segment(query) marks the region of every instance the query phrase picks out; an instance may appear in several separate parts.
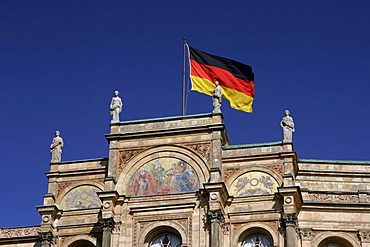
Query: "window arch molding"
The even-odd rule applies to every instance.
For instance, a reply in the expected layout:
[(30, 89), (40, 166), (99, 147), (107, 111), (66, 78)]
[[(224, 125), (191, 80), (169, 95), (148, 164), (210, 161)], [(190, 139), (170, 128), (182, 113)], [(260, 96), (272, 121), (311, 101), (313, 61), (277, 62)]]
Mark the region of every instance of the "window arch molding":
[(197, 175), (199, 180), (199, 183), (202, 184), (208, 181), (209, 177), (208, 167), (203, 158), (193, 150), (181, 146), (169, 145), (165, 145), (148, 149), (138, 154), (131, 159), (124, 167), (125, 172), (121, 172), (118, 177), (116, 187), (119, 194), (124, 194), (127, 190), (129, 181), (136, 171), (140, 169), (146, 163), (159, 158), (176, 158), (182, 160), (187, 163), (193, 168)]
[(138, 246), (143, 246), (147, 247), (148, 246), (150, 241), (156, 236), (167, 232), (177, 235), (181, 238), (182, 242), (182, 246), (187, 246), (188, 240), (188, 238), (185, 229), (179, 224), (175, 222), (167, 221), (162, 221), (160, 222), (154, 222), (146, 226), (142, 231), (138, 237)]
[(360, 247), (360, 245), (358, 239), (347, 233), (341, 232), (326, 232), (318, 234), (314, 239), (313, 238), (312, 245), (314, 247), (319, 247), (321, 243), (322, 244), (325, 244), (326, 240), (332, 242), (330, 240), (336, 241), (339, 243), (343, 244), (347, 247)]
[(279, 246), (279, 239), (277, 231), (272, 227), (270, 225), (263, 223), (255, 222), (253, 223), (248, 223), (236, 231), (233, 240), (233, 246), (240, 246), (244, 239), (248, 237), (248, 235), (255, 233), (259, 233), (264, 234), (272, 238), (273, 245), (278, 246)]
[(93, 238), (89, 236), (76, 236), (67, 240), (63, 245), (63, 247), (73, 247), (77, 246), (81, 243), (85, 243), (90, 245), (93, 246), (97, 246), (97, 239)]

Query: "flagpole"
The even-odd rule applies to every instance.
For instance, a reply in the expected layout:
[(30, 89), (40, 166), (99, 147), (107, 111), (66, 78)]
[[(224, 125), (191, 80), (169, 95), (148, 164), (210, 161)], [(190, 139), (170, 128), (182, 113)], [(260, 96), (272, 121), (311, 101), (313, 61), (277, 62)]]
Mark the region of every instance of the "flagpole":
[(182, 115), (184, 116), (186, 115), (186, 111), (185, 107), (186, 103), (185, 100), (186, 102), (186, 74), (185, 76), (186, 72), (186, 38), (184, 38), (183, 41), (183, 70), (182, 87)]

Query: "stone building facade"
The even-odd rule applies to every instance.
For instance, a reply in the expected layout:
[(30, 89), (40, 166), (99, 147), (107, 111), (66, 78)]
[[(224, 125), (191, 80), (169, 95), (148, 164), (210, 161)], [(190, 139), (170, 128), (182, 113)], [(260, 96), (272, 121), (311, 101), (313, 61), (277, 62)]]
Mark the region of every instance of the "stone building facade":
[(221, 114), (204, 114), (200, 115), (112, 123), (106, 137), (109, 143), (109, 158), (51, 163), (50, 170), (46, 175), (48, 179), (48, 193), (44, 195), (44, 204), (37, 207), (42, 218), (39, 226), (23, 228), (0, 228), (0, 246), (19, 246), (23, 247), (42, 246), (79, 247), (83, 246), (146, 247), (174, 246), (191, 247), (251, 247), (255, 246), (320, 247), (370, 247), (370, 162), (311, 160), (299, 160), (292, 143), (275, 142), (243, 145), (230, 145)]

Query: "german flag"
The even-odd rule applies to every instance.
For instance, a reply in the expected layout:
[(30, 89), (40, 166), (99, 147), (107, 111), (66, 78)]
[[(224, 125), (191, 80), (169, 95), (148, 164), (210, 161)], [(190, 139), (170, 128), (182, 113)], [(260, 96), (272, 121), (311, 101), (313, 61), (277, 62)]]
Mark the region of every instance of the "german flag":
[(254, 74), (251, 66), (229, 59), (209, 54), (188, 46), (190, 55), (189, 57), (190, 61), (190, 75), (192, 83), (192, 90), (207, 94), (211, 96), (215, 87), (215, 82), (218, 81), (223, 91), (223, 97), (229, 100), (231, 108), (252, 113), (252, 105), (254, 98)]

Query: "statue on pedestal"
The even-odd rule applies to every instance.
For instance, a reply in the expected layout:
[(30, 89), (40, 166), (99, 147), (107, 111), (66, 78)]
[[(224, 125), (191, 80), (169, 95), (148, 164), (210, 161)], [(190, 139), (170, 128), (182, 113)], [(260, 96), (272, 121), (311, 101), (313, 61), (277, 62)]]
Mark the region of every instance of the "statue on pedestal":
[(221, 113), (222, 94), (222, 90), (220, 86), (218, 81), (216, 81), (215, 84), (216, 86), (213, 92), (212, 97), (213, 104), (214, 110), (213, 108), (213, 113)]
[(289, 110), (285, 110), (285, 117), (283, 117), (280, 123), (281, 128), (282, 126), (283, 132), (283, 143), (292, 143), (292, 133), (296, 131), (295, 130), (293, 119), (290, 115), (290, 114)]
[(55, 132), (55, 137), (53, 138), (52, 143), (50, 147), (50, 151), (52, 155), (51, 162), (61, 162), (62, 149), (64, 145), (63, 139), (60, 136), (60, 132), (58, 131)]
[(115, 96), (112, 99), (110, 106), (110, 113), (112, 117), (111, 123), (115, 123), (120, 122), (119, 115), (121, 113), (123, 104), (121, 98), (118, 96), (120, 92), (116, 91), (114, 93)]

